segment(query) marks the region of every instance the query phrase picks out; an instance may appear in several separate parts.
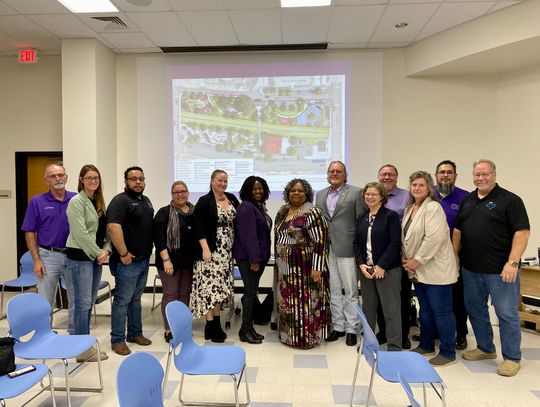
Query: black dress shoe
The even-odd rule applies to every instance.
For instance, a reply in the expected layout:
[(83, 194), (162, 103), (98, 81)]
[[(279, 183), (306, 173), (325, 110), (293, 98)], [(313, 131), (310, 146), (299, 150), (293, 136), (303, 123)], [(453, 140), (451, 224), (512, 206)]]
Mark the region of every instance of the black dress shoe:
[(164, 334), (164, 338), (167, 343), (169, 343), (172, 339), (173, 337), (172, 332), (168, 331), (170, 332), (165, 332)]
[(262, 343), (262, 339), (255, 337), (251, 331), (244, 334), (244, 333), (239, 332), (239, 337), (242, 342), (246, 342), (252, 344), (260, 344)]
[(271, 330), (276, 331), (278, 327), (278, 324), (275, 322), (271, 322), (270, 327), (271, 325)]
[(405, 338), (402, 342), (402, 349), (411, 349), (411, 343), (409, 339), (410, 338)]
[(326, 337), (325, 341), (328, 342), (332, 342), (337, 340), (341, 337), (345, 336), (345, 332), (342, 332), (334, 330)]
[(357, 343), (357, 338), (356, 334), (351, 333), (347, 333), (346, 336), (346, 345), (349, 346), (355, 346)]
[(251, 332), (253, 335), (255, 337), (261, 340), (264, 340), (265, 339), (264, 335), (259, 334), (253, 327), (251, 330)]
[(465, 336), (461, 337), (457, 337), (456, 342), (456, 349), (458, 350), (462, 350), (466, 349), (468, 345), (467, 340)]
[(380, 345), (382, 345), (386, 343), (387, 342), (387, 338), (385, 333), (379, 331), (376, 335), (376, 337)]

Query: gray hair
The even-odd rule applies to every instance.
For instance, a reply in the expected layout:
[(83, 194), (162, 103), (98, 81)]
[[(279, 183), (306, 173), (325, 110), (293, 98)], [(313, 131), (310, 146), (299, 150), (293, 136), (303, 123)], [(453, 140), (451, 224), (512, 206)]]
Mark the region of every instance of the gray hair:
[(494, 162), (490, 160), (486, 159), (479, 159), (479, 160), (473, 163), (473, 172), (477, 165), (482, 164), (488, 164), (491, 168), (493, 172), (496, 172), (496, 166)]

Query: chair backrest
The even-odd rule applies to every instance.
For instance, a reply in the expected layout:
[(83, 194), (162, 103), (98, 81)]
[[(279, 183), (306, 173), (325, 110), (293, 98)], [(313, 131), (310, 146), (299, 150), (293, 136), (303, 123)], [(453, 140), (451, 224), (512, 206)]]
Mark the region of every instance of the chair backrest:
[(166, 316), (173, 336), (172, 343), (175, 348), (180, 344), (185, 345), (189, 345), (190, 343), (194, 343), (192, 339), (192, 330), (193, 316), (189, 308), (183, 303), (179, 301), (172, 301), (166, 305)]
[(369, 365), (372, 366), (374, 365), (379, 349), (379, 344), (375, 334), (367, 322), (365, 315), (362, 310), (359, 304), (355, 304), (355, 308), (361, 320), (362, 351)]
[(407, 407), (421, 407), (420, 403), (415, 399), (414, 395), (410, 386), (405, 377), (401, 375), (402, 374), (398, 372), (398, 376), (399, 382), (400, 382), (408, 397), (410, 405)]
[(22, 337), (35, 330), (33, 339), (45, 335), (51, 332), (51, 323), (50, 319), (51, 307), (45, 298), (38, 294), (34, 293), (23, 293), (13, 297), (8, 301), (6, 310), (7, 312), (7, 318), (10, 330), (12, 336), (19, 340)]
[(118, 368), (116, 380), (118, 398), (120, 407), (163, 407), (162, 394), (162, 385), (164, 374), (163, 368), (157, 360), (150, 354), (143, 352), (137, 352), (124, 359)]
[(33, 276), (33, 260), (30, 252), (28, 251), (21, 256), (19, 263), (20, 261), (20, 275), (27, 274), (31, 273)]

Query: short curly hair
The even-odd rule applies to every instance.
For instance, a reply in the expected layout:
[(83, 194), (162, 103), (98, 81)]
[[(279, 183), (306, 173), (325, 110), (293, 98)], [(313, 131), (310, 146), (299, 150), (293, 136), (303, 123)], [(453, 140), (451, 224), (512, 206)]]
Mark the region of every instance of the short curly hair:
[(312, 188), (309, 182), (305, 179), (295, 178), (288, 182), (284, 189), (283, 196), (285, 202), (290, 204), (289, 197), (290, 192), (296, 183), (301, 183), (305, 191), (306, 195), (306, 201), (313, 203), (314, 193)]

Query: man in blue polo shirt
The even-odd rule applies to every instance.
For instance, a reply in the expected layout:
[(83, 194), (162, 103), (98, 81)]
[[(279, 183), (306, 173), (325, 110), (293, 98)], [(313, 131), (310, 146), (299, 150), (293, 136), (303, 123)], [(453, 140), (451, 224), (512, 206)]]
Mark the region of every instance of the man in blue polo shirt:
[[(435, 190), (436, 196), (445, 212), (450, 232), (450, 238), (452, 235), (455, 221), (462, 201), (468, 192), (455, 186), (455, 182), (457, 177), (457, 171), (456, 164), (452, 161), (448, 160), (444, 160), (437, 165), (435, 174), (437, 183)], [(464, 301), (464, 295), (463, 280), (460, 272), (457, 282), (453, 285), (453, 306), (456, 322), (456, 349), (461, 350), (466, 349), (468, 345), (466, 337), (468, 333), (467, 322), (467, 314)]]
[(473, 164), (473, 181), (477, 188), (464, 198), (454, 225), (453, 238), (454, 251), (461, 262), (466, 306), (476, 339), (477, 349), (467, 351), (462, 355), (463, 359), (474, 361), (485, 359), (496, 359), (497, 355), (493, 339), (493, 331), (489, 317), (487, 301), (490, 296), (498, 318), (503, 361), (496, 370), (500, 376), (515, 376), (520, 369), (521, 351), (521, 330), (518, 312), (520, 297), (520, 259), (526, 248), (530, 232), (529, 220), (524, 204), (520, 197), (500, 187), (496, 182), (496, 167), (492, 161), (483, 159)]
[(34, 265), (33, 269), (38, 281), (37, 285), (38, 293), (47, 299), (49, 303), (53, 308), (55, 295), (60, 276), (63, 276), (67, 288), (68, 304), (68, 332), (73, 334), (73, 316), (74, 304), (71, 277), (66, 268), (65, 244), (69, 233), (69, 227), (66, 212), (69, 201), (77, 193), (66, 191), (65, 186), (68, 177), (62, 164), (49, 164), (45, 169), (44, 179), (49, 188), (49, 192), (32, 197), (29, 203), (22, 226), (28, 249), (32, 256)]

